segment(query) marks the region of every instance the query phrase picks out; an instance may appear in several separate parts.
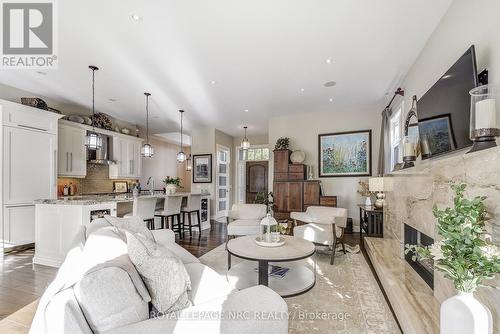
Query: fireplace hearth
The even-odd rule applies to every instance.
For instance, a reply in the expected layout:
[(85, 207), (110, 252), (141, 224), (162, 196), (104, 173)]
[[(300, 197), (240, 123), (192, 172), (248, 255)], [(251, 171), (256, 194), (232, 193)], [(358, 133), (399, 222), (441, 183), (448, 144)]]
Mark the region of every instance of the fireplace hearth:
[[(405, 259), (412, 268), (418, 273), (431, 289), (434, 289), (434, 265), (433, 260), (418, 260), (414, 261), (412, 260), (413, 252), (408, 252), (408, 254), (405, 254)], [(404, 223), (404, 245), (408, 244), (422, 246), (430, 246), (435, 242), (432, 238), (412, 227)]]

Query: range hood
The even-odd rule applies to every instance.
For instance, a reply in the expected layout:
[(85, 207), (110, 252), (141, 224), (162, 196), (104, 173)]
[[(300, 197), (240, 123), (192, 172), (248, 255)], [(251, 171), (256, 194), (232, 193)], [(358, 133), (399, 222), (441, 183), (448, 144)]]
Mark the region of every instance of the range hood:
[(95, 150), (91, 150), (87, 149), (87, 162), (91, 164), (109, 165), (117, 163), (112, 159), (111, 153), (113, 152), (112, 147), (112, 139), (108, 136), (103, 134), (99, 134), (102, 139), (102, 146)]

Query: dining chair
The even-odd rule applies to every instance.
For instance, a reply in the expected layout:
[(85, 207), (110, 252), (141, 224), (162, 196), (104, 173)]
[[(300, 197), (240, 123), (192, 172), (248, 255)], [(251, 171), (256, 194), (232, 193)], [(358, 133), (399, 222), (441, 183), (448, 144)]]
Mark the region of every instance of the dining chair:
[(179, 238), (182, 239), (183, 237), (183, 228), (181, 218), (181, 212), (182, 196), (177, 196), (166, 196), (165, 199), (163, 210), (159, 210), (155, 212), (155, 216), (161, 218), (161, 228), (170, 228), (175, 232), (179, 232)]
[(139, 217), (146, 222), (148, 229), (154, 229), (154, 220), (156, 207), (157, 197), (134, 197), (133, 203), (132, 212), (124, 215), (123, 217), (128, 217), (135, 216)]
[[(198, 227), (199, 233), (199, 237), (201, 237), (201, 214), (200, 216), (201, 208), (201, 195), (197, 194), (189, 194), (186, 205), (181, 210), (183, 221), (184, 229), (189, 231), (190, 237), (192, 237), (192, 227)], [(193, 225), (192, 216), (194, 214), (196, 214), (197, 223)], [(186, 216), (187, 218), (187, 227), (186, 224)]]

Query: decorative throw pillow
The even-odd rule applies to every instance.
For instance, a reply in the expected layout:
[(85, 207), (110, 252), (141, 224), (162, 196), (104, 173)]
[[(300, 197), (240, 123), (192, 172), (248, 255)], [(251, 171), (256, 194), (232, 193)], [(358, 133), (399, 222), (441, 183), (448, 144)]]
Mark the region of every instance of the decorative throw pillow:
[(129, 256), (143, 280), (149, 292), (153, 306), (160, 312), (164, 313), (168, 313), (180, 310), (192, 305), (188, 297), (188, 290), (191, 290), (191, 285), (190, 278), (182, 261), (166, 248), (138, 234), (132, 234), (127, 231), (128, 251)]
[(152, 232), (146, 227), (146, 223), (139, 217), (134, 216), (125, 218), (120, 218), (107, 215), (103, 217), (108, 223), (115, 227), (129, 232), (135, 234), (137, 233), (142, 235), (151, 240), (155, 240), (154, 239)]

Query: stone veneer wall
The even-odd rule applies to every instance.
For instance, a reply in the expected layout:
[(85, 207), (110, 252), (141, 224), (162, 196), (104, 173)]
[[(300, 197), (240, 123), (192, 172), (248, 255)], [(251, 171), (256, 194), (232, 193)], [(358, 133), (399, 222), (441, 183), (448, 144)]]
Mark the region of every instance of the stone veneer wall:
[[(487, 196), (486, 204), (490, 219), (487, 223), (487, 230), (495, 244), (500, 245), (500, 147), (469, 154), (462, 152), (426, 161), (419, 161), (415, 167), (385, 175), (389, 178), (393, 190), (386, 192), (386, 206), (384, 210), (384, 237), (397, 239), (401, 248), (393, 250), (402, 256), (404, 236), (403, 231), (403, 223), (407, 224), (435, 239), (439, 239), (436, 227), (436, 220), (433, 215), (432, 208), (434, 204), (441, 208), (453, 205), (453, 193), (449, 186), (454, 182), (462, 182), (467, 183), (466, 196)], [(492, 312), (495, 324), (495, 332), (500, 332), (500, 290), (485, 288), (479, 288), (475, 295), (480, 300), (489, 307)], [(453, 286), (450, 281), (444, 278), (441, 273), (435, 272), (434, 283), (434, 296), (441, 302), (455, 293)], [(500, 287), (500, 276), (484, 283)]]

